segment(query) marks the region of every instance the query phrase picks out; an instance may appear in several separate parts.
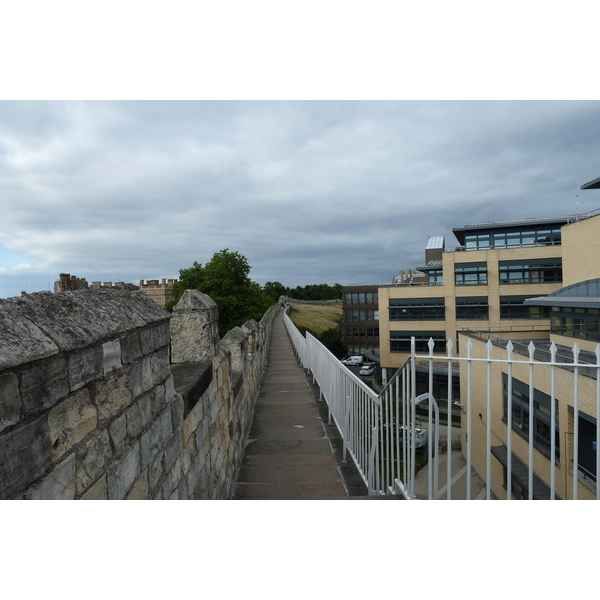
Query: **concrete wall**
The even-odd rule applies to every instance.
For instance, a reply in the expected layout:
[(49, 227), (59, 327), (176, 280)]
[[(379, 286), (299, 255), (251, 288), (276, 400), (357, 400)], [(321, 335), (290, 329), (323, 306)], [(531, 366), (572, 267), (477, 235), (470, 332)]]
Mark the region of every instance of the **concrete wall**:
[[(107, 290), (82, 290), (57, 294), (46, 292), (0, 301), (0, 499), (126, 499), (229, 498), (241, 460), (267, 354), (274, 308), (267, 313), (260, 324), (251, 322), (228, 333), (224, 340), (212, 339), (204, 361), (188, 360), (187, 365), (209, 364), (208, 379), (200, 397), (192, 399), (176, 390), (170, 363), (171, 346), (182, 345), (181, 337), (203, 338), (197, 317), (211, 301), (191, 294), (173, 317), (174, 322), (188, 317), (188, 327), (171, 340), (170, 315), (142, 293)], [(209, 326), (218, 331), (216, 310), (208, 310)]]

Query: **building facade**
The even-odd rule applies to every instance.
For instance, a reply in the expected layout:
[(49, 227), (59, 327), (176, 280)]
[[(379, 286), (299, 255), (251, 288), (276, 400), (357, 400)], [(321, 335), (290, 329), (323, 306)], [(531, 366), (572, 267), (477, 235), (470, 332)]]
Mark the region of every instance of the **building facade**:
[(167, 303), (173, 300), (173, 286), (177, 279), (162, 279), (161, 281), (157, 280), (140, 281), (140, 287), (139, 289), (152, 299), (159, 305), (164, 308)]
[(343, 317), (338, 326), (342, 333), (344, 342), (348, 347), (349, 355), (361, 355), (378, 351), (380, 343), (379, 332), (379, 308), (378, 285), (345, 286), (342, 291), (343, 311)]
[(439, 237), (430, 238), (426, 251), (426, 264), (418, 269), (427, 275), (423, 283), (393, 284), (379, 287), (380, 354), (382, 367), (395, 369), (403, 364), (410, 352), (411, 337), (415, 337), (418, 352), (428, 351), (430, 337), (435, 341), (434, 353), (445, 354), (447, 341), (451, 339), (455, 345), (454, 353), (460, 353), (460, 345), (457, 341), (457, 332), (466, 329), (501, 329), (524, 330), (547, 329), (550, 317), (548, 308), (526, 305), (526, 299), (552, 294), (563, 286), (563, 250), (561, 241), (562, 227), (575, 220), (575, 216), (561, 217), (466, 225), (453, 230), (459, 244), (455, 249), (446, 250), (444, 239)]

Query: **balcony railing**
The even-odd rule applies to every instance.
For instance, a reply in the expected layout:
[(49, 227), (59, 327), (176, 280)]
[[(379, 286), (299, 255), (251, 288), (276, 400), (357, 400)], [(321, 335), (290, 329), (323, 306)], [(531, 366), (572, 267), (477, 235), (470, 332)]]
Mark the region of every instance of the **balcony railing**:
[[(476, 335), (483, 340), (484, 356), (475, 356), (473, 342), (470, 338), (465, 345), (466, 356), (453, 356), (453, 341), (448, 342), (445, 355), (433, 352), (435, 344), (430, 340), (428, 354), (417, 354), (413, 337), (411, 355), (378, 395), (369, 388), (310, 334), (303, 338), (286, 314), (285, 323), (300, 361), (318, 383), (329, 410), (329, 418), (335, 422), (344, 440), (344, 451), (352, 456), (371, 494), (399, 494), (408, 499), (416, 498), (415, 485), (418, 462), (428, 462), (426, 499), (437, 499), (443, 492), (448, 500), (453, 498), (452, 482), (461, 474), (453, 472), (451, 453), (460, 444), (455, 434), (448, 433), (451, 443), (440, 434), (440, 418), (437, 401), (433, 394), (433, 376), (445, 363), (449, 376), (459, 364), (461, 376), (461, 454), (466, 463), (466, 473), (476, 473), (486, 486), (481, 493), (472, 493), (472, 477), (466, 476), (465, 499), (503, 497), (525, 493), (529, 499), (578, 499), (593, 491), (596, 499), (600, 499), (600, 480), (593, 481), (600, 468), (600, 448), (594, 440), (594, 449), (581, 446), (579, 438), (580, 418), (590, 423), (600, 415), (600, 344), (593, 354), (581, 352), (576, 343), (568, 353), (554, 345), (537, 348), (532, 341), (526, 346), (482, 332)], [(536, 423), (536, 413), (551, 431), (561, 431), (560, 460), (555, 436), (550, 435), (549, 451), (546, 457), (534, 448), (534, 425), (515, 436), (506, 419), (498, 418), (502, 413), (513, 414), (513, 377), (522, 380), (529, 390), (529, 422)], [(417, 361), (421, 372), (423, 363), (429, 366), (429, 392), (416, 394), (416, 373)], [(550, 391), (549, 408), (539, 413), (534, 385), (547, 387)], [(426, 443), (422, 440), (417, 418), (423, 418), (424, 407), (429, 429)], [(509, 389), (498, 389), (499, 373), (505, 373)], [(450, 375), (446, 399), (449, 404), (455, 404)], [(561, 396), (556, 393), (560, 370), (569, 370), (567, 380), (561, 375)], [(585, 486), (573, 472), (572, 465), (578, 465), (574, 472), (585, 474)], [(581, 375), (589, 375), (594, 383), (582, 385)], [(440, 471), (451, 484), (440, 486)], [(505, 481), (498, 485), (498, 473), (504, 469)], [(448, 452), (445, 458), (439, 455), (444, 449)]]

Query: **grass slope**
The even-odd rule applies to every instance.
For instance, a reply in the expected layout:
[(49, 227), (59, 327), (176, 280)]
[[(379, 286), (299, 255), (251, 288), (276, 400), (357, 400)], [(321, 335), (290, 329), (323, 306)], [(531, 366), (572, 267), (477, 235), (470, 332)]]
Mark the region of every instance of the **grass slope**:
[(336, 327), (337, 323), (341, 320), (343, 315), (342, 308), (342, 304), (327, 305), (323, 306), (317, 305), (293, 305), (290, 307), (289, 316), (298, 329), (303, 333), (308, 329), (313, 335), (318, 335), (324, 331)]

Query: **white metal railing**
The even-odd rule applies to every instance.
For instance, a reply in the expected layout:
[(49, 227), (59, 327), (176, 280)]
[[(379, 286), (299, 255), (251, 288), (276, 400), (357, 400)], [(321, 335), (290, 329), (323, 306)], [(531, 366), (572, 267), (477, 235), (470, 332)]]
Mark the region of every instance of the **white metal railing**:
[(321, 393), (327, 404), (330, 422), (333, 418), (343, 439), (344, 460), (349, 452), (371, 494), (383, 494), (379, 465), (381, 402), (376, 393), (351, 372), (316, 339), (308, 332), (305, 337), (300, 334), (287, 314), (283, 316), (285, 325), (302, 366), (311, 372), (314, 380), (318, 383)]
[[(310, 334), (304, 338), (285, 314), (285, 324), (302, 365), (312, 373), (328, 406), (330, 419), (334, 420), (344, 441), (344, 454), (350, 453), (371, 494), (399, 494), (408, 499), (483, 499), (519, 497), (557, 499), (600, 498), (600, 453), (595, 426), (600, 410), (600, 344), (596, 347), (594, 364), (581, 360), (577, 343), (561, 356), (554, 342), (541, 354), (531, 341), (525, 353), (517, 354), (514, 341), (483, 340), (475, 347), (470, 336), (465, 345), (466, 356), (454, 356), (454, 342), (448, 341), (443, 355), (430, 339), (427, 354), (416, 354), (414, 337), (411, 342), (411, 354), (378, 395), (361, 381)], [(447, 433), (441, 433), (440, 411), (434, 395), (434, 365), (437, 375), (445, 362), (447, 370)], [(460, 368), (461, 394), (460, 400), (461, 418), (460, 434), (451, 433), (451, 408), (457, 399), (453, 398), (452, 371), (457, 364)], [(427, 442), (421, 443), (416, 406), (427, 405)], [(416, 364), (429, 364), (425, 389), (417, 389)], [(445, 454), (440, 454), (440, 438), (451, 441), (445, 445)], [(539, 403), (540, 393), (549, 399), (549, 407)], [(585, 435), (580, 437), (580, 418), (584, 419)], [(418, 464), (425, 461), (428, 465), (418, 474)], [(523, 401), (522, 389), (528, 390), (528, 398)]]

